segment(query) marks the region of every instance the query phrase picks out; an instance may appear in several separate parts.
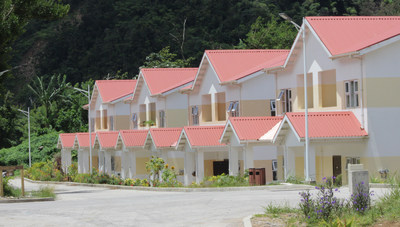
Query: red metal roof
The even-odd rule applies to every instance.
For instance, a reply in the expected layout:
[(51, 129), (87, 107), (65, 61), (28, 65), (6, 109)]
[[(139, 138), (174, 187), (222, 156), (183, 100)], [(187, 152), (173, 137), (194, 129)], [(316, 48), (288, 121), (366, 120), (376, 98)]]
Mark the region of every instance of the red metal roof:
[(283, 65), (290, 50), (276, 50), (206, 50), (205, 52), (212, 65), (216, 72), (221, 82), (225, 82), (239, 79), (261, 70), (265, 68), (270, 68)]
[(124, 143), (126, 147), (143, 147), (145, 143), (146, 138), (148, 133), (148, 130), (122, 130), (121, 129), (120, 134)]
[(62, 133), (60, 134), (59, 135), (59, 140), (60, 138), (62, 148), (72, 148), (74, 144), (76, 134), (74, 133)]
[(225, 126), (185, 126), (184, 129), (186, 135), (189, 142), (192, 147), (201, 146), (225, 146), (225, 144), (221, 144), (219, 141), (222, 134)]
[(132, 94), (137, 82), (136, 80), (96, 80), (96, 85), (98, 89), (103, 102), (111, 102), (128, 95)]
[(283, 120), (283, 117), (230, 117), (229, 120), (236, 134), (241, 141), (248, 140), (258, 140), (264, 135), (272, 129), (272, 128)]
[[(76, 136), (78, 141), (79, 147), (89, 147), (89, 133), (77, 133)], [(92, 145), (92, 146), (94, 145), (95, 137), (96, 137), (96, 133), (94, 132), (91, 133), (92, 141), (91, 139)]]
[(112, 148), (116, 146), (117, 141), (119, 133), (118, 131), (110, 131), (106, 132), (97, 132), (97, 136), (100, 144), (102, 148)]
[[(360, 137), (368, 135), (366, 131), (362, 129), (360, 123), (351, 111), (340, 111), (336, 112), (309, 112), (309, 138), (336, 137)], [(305, 113), (287, 113), (286, 115), (288, 119), (293, 126), (296, 132), (299, 136), (301, 138), (305, 137)]]
[(357, 51), (391, 38), (400, 34), (400, 16), (341, 16), (339, 17), (306, 17), (307, 20), (332, 55), (337, 55)]
[(156, 147), (175, 147), (180, 136), (182, 129), (183, 128), (153, 128), (149, 130), (150, 134)]
[(152, 95), (163, 93), (171, 90), (180, 86), (184, 85), (193, 81), (197, 73), (198, 68), (142, 68), (141, 71)]

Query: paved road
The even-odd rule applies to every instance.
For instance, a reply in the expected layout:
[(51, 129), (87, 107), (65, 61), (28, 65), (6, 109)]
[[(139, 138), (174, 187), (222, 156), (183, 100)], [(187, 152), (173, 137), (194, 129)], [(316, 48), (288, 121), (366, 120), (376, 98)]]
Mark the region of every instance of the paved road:
[[(53, 202), (40, 202), (5, 204), (0, 204), (0, 226), (242, 226), (242, 219), (249, 215), (263, 212), (263, 207), (270, 203), (280, 204), (285, 203), (295, 207), (300, 199), (297, 190), (280, 189), (278, 185), (275, 190), (260, 190), (213, 192), (162, 192), (127, 190), (114, 190), (103, 188), (76, 186), (54, 185), (57, 196), (57, 200)], [(41, 185), (26, 182), (27, 190), (37, 189)], [(348, 188), (343, 188), (340, 193), (342, 197), (348, 197)], [(383, 189), (375, 189), (376, 195), (383, 195)], [(13, 180), (13, 184), (18, 185), (18, 181)]]

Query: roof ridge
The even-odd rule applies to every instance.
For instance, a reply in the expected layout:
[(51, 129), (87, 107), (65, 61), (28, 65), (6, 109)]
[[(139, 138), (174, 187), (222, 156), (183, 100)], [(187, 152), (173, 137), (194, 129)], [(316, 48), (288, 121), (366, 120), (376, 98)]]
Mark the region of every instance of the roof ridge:
[(191, 67), (189, 68), (143, 68), (140, 70), (149, 71), (181, 71), (188, 70), (186, 71), (193, 70), (197, 70), (199, 69), (195, 67)]
[(220, 50), (206, 50), (206, 52), (213, 53), (246, 53), (263, 52), (290, 52), (290, 50), (286, 49), (222, 49)]
[(120, 79), (116, 80), (97, 80), (94, 82), (133, 82), (138, 80), (135, 79)]
[(313, 20), (400, 20), (400, 16), (310, 16), (305, 18)]

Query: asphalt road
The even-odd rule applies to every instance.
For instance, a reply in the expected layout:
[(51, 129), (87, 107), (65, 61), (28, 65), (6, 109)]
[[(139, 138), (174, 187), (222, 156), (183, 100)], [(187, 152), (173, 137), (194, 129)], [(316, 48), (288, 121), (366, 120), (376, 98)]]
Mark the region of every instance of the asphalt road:
[[(242, 219), (247, 216), (258, 213), (263, 213), (263, 208), (270, 203), (279, 204), (288, 204), (295, 207), (300, 200), (299, 190), (292, 190), (278, 186), (274, 189), (260, 190), (205, 192), (162, 192), (127, 190), (115, 190), (103, 188), (76, 186), (54, 185), (57, 196), (56, 202), (40, 202), (20, 203), (0, 204), (0, 226), (242, 226)], [(26, 190), (38, 189), (42, 185), (26, 182)], [(348, 197), (348, 188), (341, 188), (340, 197)], [(374, 189), (376, 198), (384, 193), (384, 189)], [(18, 185), (19, 181), (14, 179), (13, 184)]]

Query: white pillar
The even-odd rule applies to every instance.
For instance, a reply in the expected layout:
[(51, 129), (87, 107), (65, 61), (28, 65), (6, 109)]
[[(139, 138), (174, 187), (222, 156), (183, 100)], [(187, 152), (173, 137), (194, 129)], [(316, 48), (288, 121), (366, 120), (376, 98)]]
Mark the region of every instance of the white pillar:
[(84, 173), (89, 173), (89, 151), (87, 150), (83, 150), (82, 152), (82, 156), (85, 158), (83, 159), (84, 161), (83, 165), (84, 169)]
[(65, 171), (63, 172), (68, 173), (68, 167), (72, 165), (72, 159), (71, 150), (66, 150), (65, 155), (65, 165), (66, 163)]
[(243, 157), (244, 163), (244, 168), (245, 170), (250, 168), (254, 168), (254, 156), (253, 147), (250, 145), (246, 145), (244, 148), (243, 154), (244, 158)]
[(104, 173), (105, 172), (104, 165), (105, 164), (104, 161), (104, 151), (99, 150), (98, 153), (98, 166), (99, 164), (98, 168), (100, 173)]
[(195, 170), (195, 152), (191, 151), (185, 151), (184, 158), (184, 185), (187, 186), (189, 185), (195, 180), (193, 175), (192, 175)]
[(129, 161), (130, 165), (129, 166), (129, 178), (134, 178), (136, 175), (136, 153), (134, 151), (130, 151), (129, 154)]
[(285, 160), (286, 168), (286, 178), (285, 180), (290, 177), (294, 177), (296, 176), (295, 159), (295, 153), (292, 149), (288, 148), (286, 150), (286, 162)]
[(105, 173), (111, 176), (111, 153), (107, 151), (104, 151), (105, 162), (104, 165)]
[(83, 173), (83, 162), (82, 151), (80, 148), (78, 151), (78, 173)]
[(129, 164), (129, 155), (128, 151), (124, 150), (122, 151), (121, 152), (121, 178), (123, 179), (128, 178), (130, 162)]
[[(310, 181), (315, 181), (316, 179), (316, 147), (314, 146), (310, 146), (309, 149), (308, 159), (309, 169), (309, 175)], [(306, 159), (304, 159), (304, 165), (306, 165)], [(306, 169), (303, 170), (306, 171)]]
[(239, 166), (238, 161), (239, 147), (232, 147), (230, 144), (229, 146), (229, 175), (233, 176), (237, 176), (239, 173)]
[(204, 176), (204, 152), (202, 151), (197, 151), (196, 170), (196, 183), (198, 183), (198, 184), (203, 180)]

